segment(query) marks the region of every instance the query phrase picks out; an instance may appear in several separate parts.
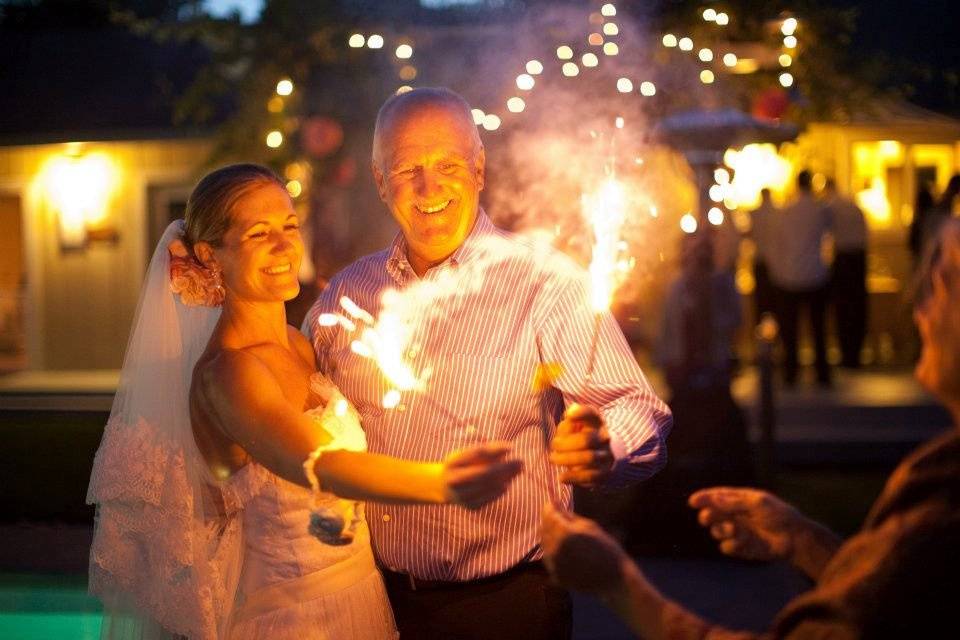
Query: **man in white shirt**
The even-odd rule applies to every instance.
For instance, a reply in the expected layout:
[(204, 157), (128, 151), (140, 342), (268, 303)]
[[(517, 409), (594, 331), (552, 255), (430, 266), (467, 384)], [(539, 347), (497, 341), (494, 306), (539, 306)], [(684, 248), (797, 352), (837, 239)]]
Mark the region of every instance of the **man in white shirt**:
[(825, 320), (829, 273), (821, 254), (822, 244), (832, 225), (830, 210), (813, 196), (811, 186), (812, 178), (809, 171), (803, 170), (797, 177), (798, 195), (794, 202), (782, 210), (775, 226), (774, 250), (767, 255), (772, 283), (778, 288), (780, 300), (779, 318), (785, 354), (784, 365), (784, 381), (789, 387), (795, 384), (798, 371), (797, 349), (798, 345), (798, 319), (801, 309), (807, 309), (814, 337), (817, 383), (829, 387), (831, 379), (829, 364), (826, 359), (826, 343)]
[(866, 335), (868, 299), (866, 287), (866, 260), (867, 228), (864, 214), (855, 203), (837, 193), (833, 179), (828, 179), (826, 186), (826, 204), (832, 215), (835, 253), (831, 276), (831, 296), (842, 355), (842, 367), (859, 368), (861, 349)]

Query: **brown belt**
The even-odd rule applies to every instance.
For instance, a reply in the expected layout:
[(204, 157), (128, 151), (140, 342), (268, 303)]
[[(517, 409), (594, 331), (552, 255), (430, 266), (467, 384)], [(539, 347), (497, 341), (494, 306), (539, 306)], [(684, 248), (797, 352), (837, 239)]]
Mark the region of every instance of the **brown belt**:
[(531, 562), (523, 562), (501, 573), (471, 580), (457, 581), (434, 580), (417, 578), (409, 574), (396, 572), (381, 568), (385, 581), (390, 588), (397, 588), (411, 591), (449, 589), (455, 589), (484, 584), (489, 584), (514, 577), (523, 573), (530, 572), (547, 573), (541, 561), (533, 561)]

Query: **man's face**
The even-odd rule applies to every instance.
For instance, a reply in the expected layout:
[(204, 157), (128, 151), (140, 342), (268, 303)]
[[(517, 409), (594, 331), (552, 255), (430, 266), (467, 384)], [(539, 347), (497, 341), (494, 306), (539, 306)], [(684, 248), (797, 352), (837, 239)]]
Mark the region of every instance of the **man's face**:
[(419, 275), (445, 259), (460, 247), (472, 229), (478, 212), (480, 192), (484, 183), (484, 154), (476, 139), (475, 125), (454, 108), (440, 104), (413, 107), (410, 111), (393, 116), (381, 133), (379, 155), (380, 163), (374, 162), (373, 170), (380, 196), (400, 227), (408, 246), (410, 264)]
[(916, 310), (914, 315), (922, 342), (921, 356), (914, 373), (921, 384), (948, 406), (955, 407), (960, 406), (960, 280), (960, 242), (954, 237), (946, 239), (938, 265), (934, 270), (929, 297)]

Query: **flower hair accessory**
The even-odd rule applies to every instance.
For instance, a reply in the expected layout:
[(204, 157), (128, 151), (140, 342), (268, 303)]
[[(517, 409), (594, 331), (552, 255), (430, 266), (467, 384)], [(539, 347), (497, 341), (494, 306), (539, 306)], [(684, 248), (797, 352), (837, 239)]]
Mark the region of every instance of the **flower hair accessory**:
[(203, 306), (214, 307), (222, 305), (225, 293), (220, 270), (203, 265), (199, 261), (186, 246), (181, 234), (180, 238), (173, 239), (167, 247), (170, 254), (170, 290), (179, 295), (182, 302), (188, 306)]

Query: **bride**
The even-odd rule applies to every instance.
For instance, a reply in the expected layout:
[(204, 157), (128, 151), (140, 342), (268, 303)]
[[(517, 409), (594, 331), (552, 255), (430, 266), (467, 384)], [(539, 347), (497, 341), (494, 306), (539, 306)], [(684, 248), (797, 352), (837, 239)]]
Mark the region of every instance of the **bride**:
[(508, 460), (509, 443), (489, 443), (451, 454), (443, 462), (414, 462), (368, 453), (356, 412), (330, 383), (315, 373), (313, 350), (305, 338), (286, 323), (284, 303), (299, 293), (297, 275), (303, 251), (296, 214), (282, 182), (265, 167), (243, 164), (221, 168), (202, 178), (189, 198), (185, 219), (169, 226), (150, 263), (110, 418), (94, 463), (87, 501), (98, 506), (90, 564), (90, 588), (105, 604), (103, 638), (271, 638), (376, 639), (397, 637), (389, 605), (372, 553), (360, 501), (432, 503), (449, 502), (476, 509), (502, 495), (520, 469), (520, 462)]

